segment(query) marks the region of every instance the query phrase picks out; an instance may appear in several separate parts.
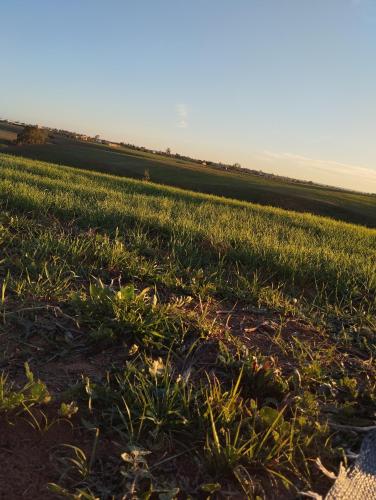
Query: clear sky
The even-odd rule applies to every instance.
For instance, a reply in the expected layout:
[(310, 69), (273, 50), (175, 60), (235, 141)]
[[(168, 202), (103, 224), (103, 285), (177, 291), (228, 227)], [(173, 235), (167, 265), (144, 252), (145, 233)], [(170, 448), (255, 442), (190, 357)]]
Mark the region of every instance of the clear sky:
[(376, 193), (376, 0), (23, 0), (1, 0), (0, 19), (0, 117), (59, 127), (160, 149), (167, 148), (201, 158), (240, 163), (247, 167)]

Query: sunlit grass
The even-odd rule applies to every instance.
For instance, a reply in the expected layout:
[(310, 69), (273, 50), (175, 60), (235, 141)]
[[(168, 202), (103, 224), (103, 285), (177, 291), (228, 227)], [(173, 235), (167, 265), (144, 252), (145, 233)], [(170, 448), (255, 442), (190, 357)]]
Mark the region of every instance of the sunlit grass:
[(376, 231), (309, 215), (304, 215), (232, 201), (225, 201), (210, 196), (187, 193), (176, 189), (48, 165), (25, 160), (3, 157), (2, 161), (0, 189), (4, 207), (21, 209), (67, 222), (73, 219), (76, 225), (83, 227), (96, 227), (102, 232), (116, 233), (126, 250), (138, 246), (139, 253), (166, 256), (176, 264), (180, 272), (187, 268), (195, 272), (204, 270), (203, 283), (214, 273), (212, 284), (221, 293), (224, 289), (235, 298), (239, 293), (239, 280), (243, 298), (247, 298), (247, 288), (252, 289), (256, 272), (260, 286), (282, 287), (288, 296), (294, 297), (303, 295), (313, 302), (350, 311), (354, 308), (368, 312), (374, 310), (376, 282)]
[[(56, 396), (58, 417), (95, 434), (93, 445), (65, 447), (57, 459), (62, 469), (61, 483), (52, 485), (54, 491), (69, 498), (146, 497), (175, 498), (179, 493), (196, 497), (220, 494), (267, 498), (287, 489), (293, 498), (299, 488), (311, 488), (315, 481), (314, 459), (319, 456), (333, 464), (340, 459), (340, 442), (334, 443), (327, 421), (367, 423), (373, 418), (376, 396), (374, 377), (376, 293), (376, 230), (309, 215), (198, 194), (152, 184), (0, 155), (0, 321), (0, 334), (9, 341), (0, 358), (5, 367), (13, 356), (21, 356), (43, 370), (44, 363), (77, 361), (111, 352), (110, 360), (100, 366), (100, 373), (85, 373)], [(45, 404), (49, 382), (34, 381), (29, 370), (26, 385), (14, 386), (5, 374), (0, 381), (0, 409), (6, 414), (26, 405), (30, 419), (36, 406)], [(246, 348), (241, 325), (234, 331), (228, 326), (233, 309), (243, 314), (272, 316), (263, 345)], [(319, 342), (303, 332), (283, 329), (289, 317), (320, 328)], [(104, 439), (116, 444), (105, 458), (97, 451)], [(221, 318), (221, 307), (228, 311), (227, 324)]]

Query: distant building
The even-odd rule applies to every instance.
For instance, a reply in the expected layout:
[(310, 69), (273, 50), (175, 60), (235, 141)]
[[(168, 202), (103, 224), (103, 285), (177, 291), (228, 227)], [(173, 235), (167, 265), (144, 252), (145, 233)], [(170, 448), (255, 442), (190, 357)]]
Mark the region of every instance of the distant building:
[(76, 140), (87, 141), (89, 138), (90, 137), (84, 134), (74, 134), (74, 137)]

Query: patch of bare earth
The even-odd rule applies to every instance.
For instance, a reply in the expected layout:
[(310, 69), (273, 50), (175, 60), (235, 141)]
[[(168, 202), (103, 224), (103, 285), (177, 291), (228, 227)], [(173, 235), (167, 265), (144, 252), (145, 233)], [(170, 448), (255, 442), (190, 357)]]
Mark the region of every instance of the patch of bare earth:
[[(63, 444), (77, 444), (79, 437), (69, 422), (61, 420), (52, 425), (49, 429), (40, 430), (31, 425), (31, 416), (19, 417), (11, 419), (0, 419), (0, 500), (18, 500), (22, 499), (45, 500), (55, 499), (57, 496), (48, 491), (47, 484), (59, 480), (59, 473), (53, 459), (53, 453), (57, 447)], [(41, 416), (36, 413), (35, 418), (43, 424)]]
[(291, 348), (299, 344), (303, 344), (313, 352), (324, 351), (330, 349), (335, 351), (337, 362), (341, 362), (349, 368), (357, 366), (361, 363), (364, 370), (364, 355), (352, 347), (346, 348), (341, 347), (331, 335), (316, 328), (303, 319), (292, 316), (286, 316), (262, 309), (254, 309), (250, 310), (237, 308), (216, 311), (218, 324), (222, 325), (221, 332), (218, 338), (231, 346), (232, 341), (226, 340), (226, 333), (231, 335), (232, 339), (243, 345), (252, 352), (267, 356), (271, 356), (278, 360), (279, 367), (286, 373), (290, 370), (296, 368), (290, 355)]
[[(284, 373), (288, 374), (295, 368), (294, 361), (283, 346), (299, 341), (314, 351), (332, 348), (346, 364), (357, 363), (356, 353), (339, 351), (330, 335), (315, 328), (303, 320), (290, 316), (285, 316), (262, 309), (244, 309), (240, 307), (220, 308), (219, 303), (210, 303), (207, 318), (216, 325), (210, 338), (198, 345), (189, 361), (195, 375), (198, 379), (216, 368), (220, 340), (231, 349), (243, 345), (252, 353), (273, 357)], [(60, 394), (86, 376), (95, 381), (102, 381), (113, 364), (121, 366), (129, 356), (127, 346), (116, 345), (100, 351), (87, 349), (82, 339), (86, 333), (76, 329), (73, 321), (66, 317), (63, 325), (59, 314), (43, 318), (48, 322), (52, 335), (57, 337), (68, 334), (67, 340), (69, 348), (61, 350), (56, 358), (50, 350), (51, 344), (39, 335), (40, 320), (34, 322), (26, 342), (18, 344), (19, 335), (15, 330), (9, 336), (7, 362), (2, 364), (19, 386), (24, 382), (24, 361), (28, 361), (31, 369), (35, 375), (45, 382), (53, 397), (58, 401)], [(46, 484), (60, 480), (58, 466), (54, 457), (54, 451), (63, 444), (73, 444), (85, 450), (85, 443), (92, 442), (85, 433), (79, 431), (79, 425), (72, 426), (69, 422), (63, 420), (51, 426), (48, 430), (41, 432), (31, 426), (27, 419), (19, 417), (12, 421), (0, 420), (0, 499), (48, 499), (57, 498), (46, 489)], [(164, 473), (169, 472), (188, 484), (196, 481), (199, 471), (193, 457), (184, 456), (164, 466)], [(104, 461), (108, 462), (114, 454), (114, 447), (112, 442), (103, 452)], [(191, 303), (188, 308), (200, 310), (203, 306)], [(278, 498), (287, 498), (281, 492)], [(230, 496), (237, 499), (235, 491)], [(322, 490), (327, 491), (326, 482)]]

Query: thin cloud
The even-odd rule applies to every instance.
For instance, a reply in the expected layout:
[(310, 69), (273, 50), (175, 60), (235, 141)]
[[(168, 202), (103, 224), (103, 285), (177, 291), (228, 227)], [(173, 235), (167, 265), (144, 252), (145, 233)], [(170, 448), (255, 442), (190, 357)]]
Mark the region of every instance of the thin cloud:
[(375, 192), (376, 188), (376, 170), (365, 166), (351, 164), (330, 160), (326, 160), (316, 159), (291, 153), (278, 153), (264, 150), (262, 156), (266, 159), (274, 162), (276, 161), (286, 165), (290, 164), (301, 168), (309, 175), (313, 172), (320, 173), (324, 183), (326, 178), (338, 178), (338, 184), (346, 185), (348, 188), (352, 183), (355, 187), (358, 183), (362, 185), (361, 189)]
[(188, 126), (188, 112), (187, 107), (185, 104), (181, 103), (176, 105), (176, 110), (178, 118), (178, 128), (187, 128)]

